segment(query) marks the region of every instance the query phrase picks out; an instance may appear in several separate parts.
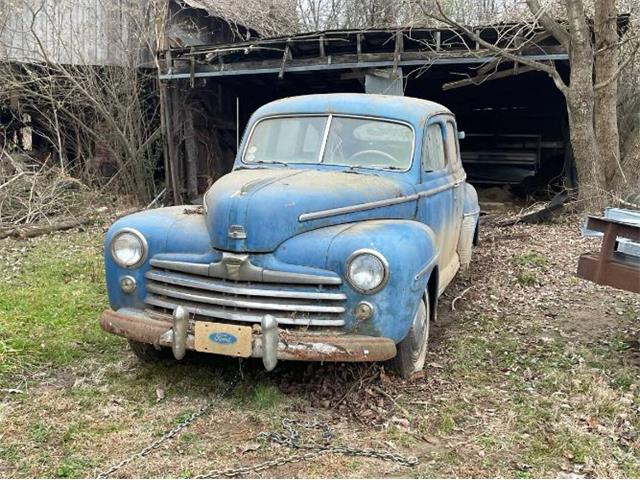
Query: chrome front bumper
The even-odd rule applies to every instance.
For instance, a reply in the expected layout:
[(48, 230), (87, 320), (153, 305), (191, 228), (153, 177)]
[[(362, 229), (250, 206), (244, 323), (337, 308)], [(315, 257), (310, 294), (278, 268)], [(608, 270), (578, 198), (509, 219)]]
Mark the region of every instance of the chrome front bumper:
[[(253, 327), (251, 357), (262, 358), (266, 369), (271, 371), (279, 360), (327, 361), (336, 362), (359, 362), (382, 361), (396, 357), (396, 345), (390, 338), (345, 334), (320, 331), (316, 332), (280, 329), (274, 318), (268, 315), (262, 318), (261, 325)], [(177, 359), (181, 359), (185, 350), (195, 350), (195, 339), (193, 333), (193, 320), (189, 320), (187, 314), (177, 310), (172, 317), (168, 315), (156, 315), (150, 316), (141, 311), (125, 309), (115, 311), (108, 309), (103, 312), (100, 318), (100, 324), (103, 330), (129, 339), (162, 347), (171, 347)]]

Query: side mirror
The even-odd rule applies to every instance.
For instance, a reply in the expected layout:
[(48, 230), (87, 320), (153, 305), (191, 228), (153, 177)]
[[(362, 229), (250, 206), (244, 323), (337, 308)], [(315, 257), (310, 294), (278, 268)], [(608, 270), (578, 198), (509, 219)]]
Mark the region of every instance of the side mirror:
[(465, 139), (466, 135), (464, 131), (458, 131), (458, 139), (461, 140)]

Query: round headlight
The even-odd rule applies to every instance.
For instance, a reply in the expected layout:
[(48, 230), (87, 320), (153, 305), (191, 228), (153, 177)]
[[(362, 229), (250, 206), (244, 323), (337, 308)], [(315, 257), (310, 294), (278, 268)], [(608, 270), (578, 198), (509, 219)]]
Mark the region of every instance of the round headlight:
[(357, 290), (363, 293), (374, 293), (380, 290), (385, 284), (388, 278), (388, 265), (386, 259), (379, 253), (373, 250), (365, 250), (367, 249), (354, 252), (347, 261), (347, 278), (350, 284)]
[(142, 234), (132, 229), (123, 229), (114, 236), (111, 242), (111, 253), (113, 258), (118, 265), (122, 267), (129, 268), (137, 266), (143, 262), (147, 253), (147, 244)]

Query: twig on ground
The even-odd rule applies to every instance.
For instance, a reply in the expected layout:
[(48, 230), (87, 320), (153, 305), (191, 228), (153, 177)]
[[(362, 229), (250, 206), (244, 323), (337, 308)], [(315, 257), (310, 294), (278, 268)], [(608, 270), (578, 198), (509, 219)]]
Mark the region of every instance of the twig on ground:
[(398, 404), (396, 400), (388, 393), (381, 388), (373, 384), (372, 388), (389, 399), (393, 404), (396, 407), (407, 417), (412, 417), (409, 413), (405, 408)]
[(454, 311), (455, 311), (455, 305), (456, 301), (462, 298), (467, 292), (473, 288), (473, 286), (469, 286), (471, 287), (466, 288), (461, 294), (454, 298), (451, 304), (451, 310)]

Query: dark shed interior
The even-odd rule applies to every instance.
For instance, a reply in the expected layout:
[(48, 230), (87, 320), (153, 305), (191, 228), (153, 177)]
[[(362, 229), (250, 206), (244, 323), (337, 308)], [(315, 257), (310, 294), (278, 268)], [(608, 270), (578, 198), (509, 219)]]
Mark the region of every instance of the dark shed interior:
[[(547, 75), (500, 59), (450, 30), (423, 29), (408, 32), (384, 30), (360, 32), (326, 32), (290, 38), (259, 40), (242, 44), (215, 45), (171, 51), (170, 59), (165, 59), (170, 66), (161, 76), (167, 95), (174, 133), (184, 122), (184, 117), (192, 116), (194, 135), (185, 130), (184, 141), (177, 139), (170, 165), (177, 180), (171, 185), (182, 198), (191, 199), (231, 168), (237, 141), (251, 113), (260, 106), (275, 99), (296, 95), (340, 92), (401, 93), (397, 77), (401, 78), (404, 95), (428, 99), (443, 104), (456, 114), (459, 129), (466, 133), (461, 145), (463, 159), (470, 181), (478, 186), (509, 185), (515, 193), (525, 194), (546, 189), (550, 185), (572, 181), (571, 157), (568, 149), (565, 100)], [(553, 62), (563, 75), (568, 75), (567, 55), (543, 32), (531, 32), (519, 54), (536, 59)], [(482, 37), (497, 43), (502, 29), (513, 27), (501, 25), (482, 29)], [(190, 163), (196, 162), (197, 188), (189, 185)], [(371, 76), (382, 81), (383, 88), (369, 81)]]

